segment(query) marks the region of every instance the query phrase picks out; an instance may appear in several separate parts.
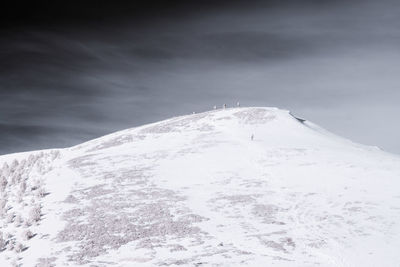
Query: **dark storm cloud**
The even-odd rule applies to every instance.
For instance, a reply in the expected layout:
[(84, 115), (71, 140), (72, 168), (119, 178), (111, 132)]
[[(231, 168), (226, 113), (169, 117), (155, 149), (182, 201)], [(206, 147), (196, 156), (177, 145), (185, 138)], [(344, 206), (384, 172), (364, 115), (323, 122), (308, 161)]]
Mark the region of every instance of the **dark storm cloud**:
[[(219, 33), (189, 34), (179, 35), (155, 36), (156, 40), (148, 42), (144, 40), (134, 47), (131, 55), (135, 58), (150, 60), (194, 59), (198, 60), (202, 59), (220, 61), (256, 61), (261, 60), (296, 56), (302, 53), (306, 53), (312, 50), (313, 44), (307, 40), (300, 38), (287, 37), (276, 34), (272, 34), (265, 32), (221, 32)], [(161, 49), (159, 44), (163, 44)]]
[(63, 146), (71, 144), (71, 140), (79, 140), (87, 136), (86, 131), (95, 131), (90, 124), (83, 127), (85, 121), (96, 122), (104, 121), (104, 116), (98, 111), (93, 110), (86, 104), (96, 100), (97, 95), (101, 94), (101, 90), (93, 87), (85, 72), (89, 65), (95, 65), (97, 59), (86, 53), (73, 41), (49, 34), (27, 32), (8, 36), (0, 41), (1, 52), (0, 57), (0, 105), (1, 143), (0, 150), (5, 152), (18, 151), (20, 146), (26, 150), (41, 147), (47, 147), (50, 142), (54, 146)]
[(236, 8), (251, 10), (256, 7), (261, 6), (273, 7), (278, 6), (317, 6), (319, 7), (347, 1), (317, 0), (263, 0), (259, 1), (213, 0), (191, 1), (185, 0), (155, 1), (104, 1), (100, 0), (70, 1), (52, 1), (38, 0), (40, 1), (21, 3), (5, 3), (2, 5), (0, 21), (6, 26), (10, 27), (35, 23), (48, 26), (48, 22), (59, 23), (67, 23), (72, 24), (86, 22), (94, 22), (98, 23), (129, 19), (140, 20), (144, 20), (148, 19), (155, 20), (160, 17), (181, 16), (179, 17), (189, 16), (193, 14), (222, 9), (238, 9)]
[[(113, 131), (181, 114), (204, 110), (224, 102), (233, 103), (240, 99), (246, 105), (269, 105), (292, 109), (301, 115), (317, 122), (338, 133), (369, 144), (378, 144), (394, 151), (400, 151), (393, 138), (382, 140), (382, 134), (375, 128), (363, 134), (368, 128), (365, 106), (375, 110), (368, 117), (378, 121), (381, 116), (390, 121), (399, 110), (395, 99), (399, 98), (398, 79), (399, 42), (397, 4), (377, 4), (373, 2), (323, 1), (262, 1), (249, 3), (241, 1), (194, 2), (173, 1), (154, 6), (149, 4), (135, 5), (94, 4), (89, 2), (82, 4), (49, 5), (44, 13), (37, 12), (37, 7), (32, 14), (11, 19), (0, 40), (0, 153), (41, 148), (72, 145)], [(398, 133), (400, 129), (392, 124), (390, 133)]]

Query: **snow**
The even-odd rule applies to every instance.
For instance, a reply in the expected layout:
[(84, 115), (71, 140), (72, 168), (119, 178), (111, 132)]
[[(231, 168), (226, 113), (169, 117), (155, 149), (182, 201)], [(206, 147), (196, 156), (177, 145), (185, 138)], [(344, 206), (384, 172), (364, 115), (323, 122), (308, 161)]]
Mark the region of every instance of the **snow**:
[[(0, 266), (18, 265), (29, 266), (271, 266), (398, 266), (400, 259), (400, 157), (338, 137), (310, 122), (297, 119), (287, 111), (274, 108), (254, 107), (250, 108), (236, 107), (183, 116), (114, 133), (70, 148), (38, 151), (0, 156), (0, 168), (5, 163), (13, 168), (9, 173), (4, 166), (1, 172), (8, 182), (0, 196), (5, 199), (7, 208), (0, 218), (0, 225), (5, 241), (21, 243), (25, 249), (21, 252), (6, 250), (0, 252)], [(25, 226), (6, 221), (10, 214), (20, 215), (23, 221), (29, 221), (29, 210), (40, 206), (40, 221)], [(26, 241), (22, 233), (29, 230), (35, 235)], [(23, 181), (27, 186), (26, 193), (20, 193)]]

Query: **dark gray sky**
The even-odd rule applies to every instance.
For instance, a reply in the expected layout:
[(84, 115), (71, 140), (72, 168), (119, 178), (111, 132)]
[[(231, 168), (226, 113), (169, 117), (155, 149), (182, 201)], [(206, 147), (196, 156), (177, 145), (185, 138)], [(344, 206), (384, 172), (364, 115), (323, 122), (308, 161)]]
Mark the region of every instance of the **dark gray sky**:
[(398, 104), (400, 97), (400, 4), (395, 1), (252, 1), (206, 1), (195, 4), (185, 1), (173, 1), (163, 5), (127, 5), (121, 4), (98, 6), (52, 6), (3, 18), (0, 41), (0, 154), (44, 148), (70, 146), (118, 130), (128, 128), (178, 115), (204, 111), (225, 103), (232, 105), (239, 101), (245, 106), (273, 106), (290, 109), (293, 113), (312, 121), (335, 133), (361, 143), (379, 146), (390, 152), (400, 153), (400, 108)]

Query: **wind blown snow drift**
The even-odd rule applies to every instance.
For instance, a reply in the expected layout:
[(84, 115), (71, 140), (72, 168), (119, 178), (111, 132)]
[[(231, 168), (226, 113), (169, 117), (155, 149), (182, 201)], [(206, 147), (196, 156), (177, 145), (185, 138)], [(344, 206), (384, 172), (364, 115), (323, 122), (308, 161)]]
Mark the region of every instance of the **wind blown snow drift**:
[(334, 135), (309, 122), (296, 119), (287, 111), (274, 108), (232, 108), (179, 117), (115, 133), (74, 147), (0, 156), (0, 189), (0, 266), (16, 265), (29, 266), (64, 266), (68, 265), (97, 266), (200, 266), (345, 266), (397, 266), (400, 261), (400, 158), (375, 148), (360, 145)]

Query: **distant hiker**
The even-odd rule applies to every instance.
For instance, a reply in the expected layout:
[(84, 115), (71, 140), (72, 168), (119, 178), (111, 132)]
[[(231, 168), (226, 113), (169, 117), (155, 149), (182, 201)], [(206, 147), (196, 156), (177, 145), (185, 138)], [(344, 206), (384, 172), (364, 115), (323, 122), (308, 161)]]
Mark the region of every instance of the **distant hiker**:
[(252, 134), (251, 137), (251, 141), (255, 140), (254, 139), (254, 134)]
[(240, 102), (238, 100), (237, 105), (237, 107), (240, 107)]
[(224, 103), (223, 108), (226, 109), (227, 105), (225, 104)]

